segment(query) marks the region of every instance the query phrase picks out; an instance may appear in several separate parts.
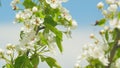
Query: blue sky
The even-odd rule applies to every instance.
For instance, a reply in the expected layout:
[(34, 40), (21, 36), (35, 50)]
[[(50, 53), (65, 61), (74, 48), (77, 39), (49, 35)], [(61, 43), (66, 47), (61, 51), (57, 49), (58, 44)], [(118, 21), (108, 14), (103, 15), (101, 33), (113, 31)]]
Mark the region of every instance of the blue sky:
[[(73, 68), (74, 63), (75, 65), (76, 58), (80, 53), (81, 52), (81, 48), (85, 43), (89, 43), (90, 42), (89, 35), (91, 33), (96, 33), (97, 31), (96, 32), (96, 27), (91, 26), (91, 24), (94, 24), (96, 20), (98, 20), (103, 17), (102, 16), (101, 12), (96, 8), (97, 3), (101, 1), (105, 1), (103, 0), (69, 0), (68, 2), (63, 4), (63, 6), (67, 8), (70, 12), (72, 16), (78, 23), (78, 28), (72, 32), (72, 39), (67, 39), (65, 36), (63, 43), (64, 51), (62, 55), (60, 54), (59, 54), (56, 56), (58, 60), (62, 66), (62, 68)], [(0, 8), (0, 48), (4, 48), (6, 44), (10, 42), (11, 43), (18, 43), (19, 33), (20, 28), (19, 24), (13, 24), (15, 13), (11, 8), (10, 3), (13, 0), (1, 0), (2, 4), (2, 6)], [(42, 63), (40, 65), (41, 68), (48, 68), (46, 64)], [(0, 61), (0, 68), (3, 64), (2, 61)], [(83, 64), (85, 64), (84, 62)]]
[[(103, 16), (99, 13), (101, 12), (96, 8), (96, 4), (100, 1), (103, 1), (101, 0), (69, 0), (68, 2), (63, 4), (63, 6), (67, 8), (70, 12), (73, 17), (79, 24), (79, 26), (82, 26), (80, 27), (85, 26), (92, 24), (97, 20), (101, 18)], [(10, 4), (11, 0), (2, 0), (2, 7), (0, 7), (0, 24), (6, 24), (11, 23), (14, 19), (15, 13), (11, 8)]]

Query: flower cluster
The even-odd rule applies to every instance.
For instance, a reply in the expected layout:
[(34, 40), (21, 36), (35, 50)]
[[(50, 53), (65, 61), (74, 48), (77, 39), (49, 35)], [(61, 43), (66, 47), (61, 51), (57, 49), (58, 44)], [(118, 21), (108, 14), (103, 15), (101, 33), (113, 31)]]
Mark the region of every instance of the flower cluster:
[(108, 7), (105, 11), (103, 2), (99, 2), (97, 6), (99, 10), (100, 9), (102, 12), (102, 13), (107, 20), (110, 20), (108, 21), (111, 27), (114, 28), (120, 28), (119, 16), (119, 12), (116, 10), (120, 10), (118, 9), (120, 6), (120, 1), (118, 0), (106, 0), (106, 4), (107, 3), (109, 7)]
[(88, 65), (84, 66), (84, 68), (120, 68), (120, 64), (119, 66), (120, 60), (120, 54), (119, 56), (120, 46), (119, 42), (120, 38), (120, 13), (119, 9), (120, 5), (120, 0), (106, 0), (106, 2), (108, 7), (106, 10), (106, 7), (103, 2), (99, 2), (97, 5), (97, 7), (102, 13), (104, 17), (105, 18), (100, 19), (102, 20), (96, 21), (95, 25), (104, 27), (104, 29), (100, 30), (100, 32), (99, 33), (102, 38), (102, 40), (98, 39), (93, 35), (95, 34), (91, 34), (90, 37), (93, 41), (94, 39), (94, 44), (88, 44), (84, 46), (83, 47), (83, 51), (79, 58), (78, 59), (77, 63), (74, 65), (76, 65), (75, 68), (80, 68), (83, 66), (79, 64), (83, 58), (84, 59), (88, 62)]
[[(16, 11), (15, 22), (16, 23), (20, 23), (24, 26), (21, 27), (19, 43), (15, 46), (12, 44), (8, 44), (6, 48), (7, 50), (6, 55), (9, 56), (10, 56), (10, 60), (5, 57), (5, 53), (1, 48), (0, 51), (0, 58), (4, 59), (8, 63), (3, 67), (7, 67), (9, 64), (12, 68), (16, 68), (17, 65), (21, 65), (20, 66), (24, 65), (24, 67), (34, 68), (38, 68), (37, 67), (39, 63), (40, 62), (46, 61), (46, 62), (50, 67), (51, 68), (55, 67), (56, 68), (61, 68), (61, 67), (54, 58), (51, 57), (47, 54), (45, 53), (49, 53), (52, 54), (55, 46), (56, 48), (56, 44), (60, 52), (62, 52), (63, 51), (62, 44), (63, 33), (67, 35), (70, 35), (71, 31), (71, 29), (75, 29), (77, 27), (77, 23), (72, 17), (67, 9), (62, 6), (63, 1), (64, 2), (67, 2), (67, 0), (22, 0), (24, 1), (17, 0), (13, 0), (11, 3), (12, 9)], [(67, 29), (64, 31), (60, 30), (58, 26), (65, 26), (63, 27)], [(27, 62), (25, 64), (23, 63), (19, 63), (19, 61)], [(42, 61), (39, 61), (40, 58)], [(51, 66), (51, 62), (53, 63)], [(17, 56), (14, 56), (15, 55)], [(21, 59), (23, 60), (20, 60)]]

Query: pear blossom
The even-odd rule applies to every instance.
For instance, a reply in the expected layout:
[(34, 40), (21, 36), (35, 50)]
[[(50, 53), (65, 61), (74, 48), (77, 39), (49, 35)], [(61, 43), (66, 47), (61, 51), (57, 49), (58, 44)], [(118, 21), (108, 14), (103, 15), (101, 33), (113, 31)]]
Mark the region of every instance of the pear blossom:
[(77, 22), (74, 20), (72, 20), (71, 25), (71, 29), (75, 29), (77, 26)]
[(120, 30), (120, 20), (117, 18), (113, 18), (115, 19), (111, 19), (109, 22), (110, 26), (113, 28), (119, 28)]
[(58, 7), (59, 7), (60, 3), (60, 1), (58, 0), (46, 0), (46, 3), (50, 4), (50, 8), (51, 7), (54, 9)]
[(98, 10), (99, 9), (102, 9), (104, 6), (103, 2), (99, 2), (97, 5)]
[(102, 36), (105, 32), (106, 31), (102, 29), (101, 31), (100, 29), (100, 33)]
[(94, 33), (90, 34), (90, 38), (94, 38), (96, 36), (93, 34)]
[(102, 13), (105, 17), (108, 13), (108, 11), (107, 10), (103, 10)]
[(72, 17), (69, 13), (69, 11), (65, 8), (61, 7), (60, 10), (61, 8), (61, 16), (69, 21), (73, 18)]
[(10, 50), (13, 49), (11, 50), (15, 49), (15, 45), (14, 45), (10, 43), (9, 42), (6, 46), (6, 49)]
[(115, 3), (115, 0), (106, 0), (106, 3), (111, 4)]
[(33, 12), (37, 12), (38, 10), (38, 8), (34, 6), (32, 9)]
[(108, 58), (106, 56), (105, 58), (105, 53), (103, 48), (105, 48), (101, 45), (89, 44), (88, 44), (84, 46), (83, 49), (83, 53), (81, 54), (81, 58), (79, 59), (88, 59), (92, 58), (97, 59), (106, 66), (109, 64)]
[(16, 9), (17, 8), (16, 4), (19, 3), (19, 0), (12, 0), (11, 4), (10, 4), (12, 7), (12, 9)]
[(44, 22), (44, 19), (40, 18), (41, 17), (32, 16), (31, 20), (30, 21), (31, 24), (38, 25), (38, 26)]
[(118, 58), (115, 63), (115, 68), (120, 68), (120, 58)]
[(25, 9), (23, 15), (24, 13), (23, 18), (23, 19), (27, 19), (31, 17), (33, 13), (30, 9)]
[(6, 54), (9, 56), (13, 54), (13, 51), (9, 50), (8, 51), (7, 49)]
[(18, 19), (24, 19), (24, 20), (28, 19), (32, 16), (33, 12), (29, 9), (25, 9), (24, 11), (19, 11), (16, 15), (16, 19), (20, 20)]
[(77, 68), (81, 68), (79, 64), (80, 63), (76, 63), (74, 67)]
[(108, 66), (109, 63), (108, 58), (104, 57), (105, 56), (100, 56), (99, 59), (103, 64), (103, 65)]
[(34, 28), (34, 26), (27, 24), (29, 25), (26, 25), (22, 27), (21, 26), (21, 31), (23, 31), (25, 33), (30, 33)]
[(108, 11), (112, 12), (116, 12), (118, 8), (119, 7), (115, 4), (111, 4), (108, 8)]

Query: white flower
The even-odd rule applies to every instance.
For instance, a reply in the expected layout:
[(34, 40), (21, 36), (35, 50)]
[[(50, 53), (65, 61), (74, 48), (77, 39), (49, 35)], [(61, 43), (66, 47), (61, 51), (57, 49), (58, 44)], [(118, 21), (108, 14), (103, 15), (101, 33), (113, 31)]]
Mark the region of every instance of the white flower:
[(116, 67), (114, 68), (120, 68), (120, 58), (118, 58), (115, 63), (115, 65)]
[(22, 10), (21, 12), (20, 10), (16, 15), (16, 19), (18, 19), (22, 18), (23, 14)]
[(33, 25), (38, 25), (38, 26), (44, 22), (44, 19), (34, 16), (33, 15), (30, 21), (30, 23), (35, 24)]
[(83, 59), (91, 59), (89, 58), (97, 59), (105, 65), (107, 66), (108, 64), (109, 63), (107, 58), (105, 58), (105, 53), (103, 48), (105, 47), (99, 44), (96, 45), (92, 44), (88, 44), (83, 47), (83, 52), (81, 56), (80, 55), (80, 60)]
[(112, 12), (116, 12), (118, 8), (119, 7), (115, 4), (111, 4), (108, 8), (108, 11)]
[(27, 19), (31, 17), (33, 13), (30, 9), (25, 9), (24, 11), (24, 15), (22, 17), (23, 19)]
[(33, 12), (37, 12), (38, 10), (38, 8), (34, 6), (32, 9)]
[(8, 49), (6, 53), (8, 56), (13, 54), (13, 51), (9, 50)]
[(115, 3), (115, 0), (106, 0), (106, 3), (111, 4)]
[(22, 18), (23, 19), (25, 20), (28, 19), (32, 16), (33, 12), (29, 9), (25, 9), (24, 11), (20, 11), (16, 14), (16, 18), (17, 20)]
[(10, 43), (6, 45), (6, 49), (11, 50), (11, 49), (15, 49), (15, 45), (14, 45)]
[(73, 18), (72, 17), (69, 13), (69, 11), (65, 8), (61, 7), (60, 10), (61, 8), (61, 16), (69, 21)]
[(19, 0), (12, 0), (11, 4), (9, 4), (13, 7), (11, 8), (14, 9), (16, 8), (16, 4), (19, 3)]
[(109, 23), (111, 27), (115, 28), (119, 28), (120, 30), (120, 20), (117, 18), (115, 18), (111, 20), (110, 19)]
[(58, 0), (46, 0), (46, 3), (50, 4), (51, 7), (55, 9), (56, 8), (60, 5), (60, 1)]
[(120, 8), (120, 1), (117, 2), (117, 3)]
[(97, 5), (98, 10), (99, 9), (102, 9), (104, 6), (103, 2), (99, 2)]
[(80, 68), (80, 67), (79, 63), (76, 63), (74, 67), (76, 68)]
[(103, 9), (102, 14), (106, 16), (108, 13), (108, 11), (107, 10), (104, 10)]
[(30, 25), (25, 25), (27, 26), (21, 27), (21, 31), (23, 31), (25, 33), (29, 33), (33, 30), (34, 26)]
[(103, 65), (108, 66), (109, 63), (108, 58), (103, 57), (105, 56), (100, 56), (99, 59), (103, 64)]
[(71, 25), (71, 29), (73, 29), (77, 28), (77, 22), (74, 20), (72, 20)]
[(90, 34), (90, 38), (94, 38), (96, 36), (93, 34), (94, 33)]

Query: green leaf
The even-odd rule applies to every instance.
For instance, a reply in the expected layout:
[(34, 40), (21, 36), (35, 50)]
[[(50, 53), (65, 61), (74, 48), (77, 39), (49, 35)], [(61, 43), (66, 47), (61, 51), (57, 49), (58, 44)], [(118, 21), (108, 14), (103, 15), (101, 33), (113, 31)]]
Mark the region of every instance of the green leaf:
[(62, 32), (60, 31), (56, 28), (49, 24), (45, 24), (46, 26), (46, 28), (50, 29), (54, 34), (62, 40)]
[(34, 68), (37, 68), (39, 63), (39, 56), (37, 54), (33, 54), (30, 59), (31, 63), (32, 63)]
[(49, 57), (45, 58), (45, 59), (50, 68), (61, 68), (61, 67), (55, 59), (51, 57)]
[(46, 16), (44, 20), (45, 24), (49, 24), (54, 27), (58, 24), (53, 20), (54, 19), (50, 16), (47, 16), (47, 18)]
[(107, 30), (105, 33), (105, 38), (108, 42), (109, 38), (109, 34)]
[(41, 39), (40, 43), (43, 45), (47, 45), (46, 44), (48, 45), (47, 39), (44, 37), (43, 33), (39, 33), (40, 39)]
[(16, 58), (14, 66), (14, 68), (33, 68), (33, 66), (28, 57), (24, 55), (22, 56), (18, 56), (20, 57)]
[(92, 65), (88, 65), (84, 68), (93, 68), (93, 66)]
[(56, 36), (55, 39), (56, 39), (56, 43), (61, 53), (63, 51), (62, 44), (61, 45), (62, 39), (62, 32), (58, 30), (58, 29), (54, 27), (49, 24), (45, 24), (47, 28), (51, 30)]
[(116, 52), (114, 59), (115, 62), (119, 57), (120, 59), (120, 47)]
[(3, 68), (14, 68), (13, 65), (9, 64), (7, 64), (2, 67)]
[(56, 36), (55, 40), (56, 38), (56, 43), (61, 53), (63, 52), (62, 42), (61, 44), (62, 40), (57, 36)]
[(31, 7), (36, 6), (36, 4), (31, 0), (24, 0), (23, 4), (25, 8), (33, 8)]
[(98, 26), (102, 26), (105, 25), (106, 21), (106, 19), (102, 18), (104, 19), (99, 20), (97, 24)]
[(120, 19), (120, 12), (118, 12), (118, 19)]
[(45, 61), (45, 57), (41, 55), (40, 54), (41, 62), (44, 62)]

